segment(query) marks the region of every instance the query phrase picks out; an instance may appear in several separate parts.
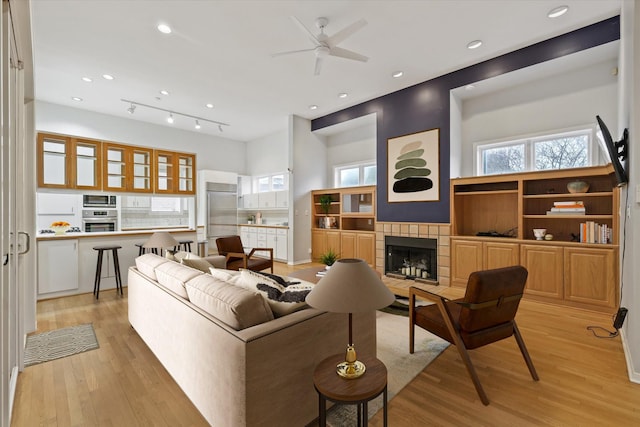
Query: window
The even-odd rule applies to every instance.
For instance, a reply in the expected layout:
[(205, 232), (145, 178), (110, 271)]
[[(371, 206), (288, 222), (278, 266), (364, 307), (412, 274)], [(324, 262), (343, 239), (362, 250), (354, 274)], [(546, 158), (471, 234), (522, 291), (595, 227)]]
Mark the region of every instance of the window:
[(151, 197), (151, 212), (181, 212), (181, 204), (182, 199), (178, 197)]
[(280, 173), (271, 175), (256, 177), (254, 179), (254, 193), (266, 192), (273, 191), (282, 191), (288, 189), (288, 175), (284, 173)]
[(560, 169), (582, 167), (593, 165), (596, 158), (592, 135), (594, 129), (584, 129), (556, 134), (539, 136), (530, 138), (496, 143), (477, 144), (477, 174), (482, 175), (510, 173), (529, 171)]
[(376, 185), (376, 164), (372, 162), (368, 162), (366, 163), (346, 165), (335, 167), (335, 176), (334, 178), (336, 187), (345, 187), (369, 185)]

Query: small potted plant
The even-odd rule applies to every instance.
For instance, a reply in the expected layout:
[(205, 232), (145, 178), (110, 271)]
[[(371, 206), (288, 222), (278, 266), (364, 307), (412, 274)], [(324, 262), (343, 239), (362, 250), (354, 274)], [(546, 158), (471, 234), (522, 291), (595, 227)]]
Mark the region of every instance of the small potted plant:
[(321, 254), (320, 258), (320, 262), (325, 265), (327, 270), (337, 261), (338, 257), (338, 255), (331, 249), (329, 249), (329, 250), (322, 254)]
[(321, 218), (321, 228), (331, 228), (331, 220), (329, 214), (332, 202), (332, 196), (327, 194), (325, 195), (321, 195), (319, 198), (320, 207), (326, 218)]
[(253, 224), (255, 220), (255, 216), (253, 214), (249, 214), (247, 218), (248, 224)]

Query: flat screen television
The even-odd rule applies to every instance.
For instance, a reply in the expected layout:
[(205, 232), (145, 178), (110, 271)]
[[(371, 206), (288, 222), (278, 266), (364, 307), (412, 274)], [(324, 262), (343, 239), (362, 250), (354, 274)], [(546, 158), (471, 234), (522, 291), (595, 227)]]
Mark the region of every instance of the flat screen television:
[(624, 186), (628, 181), (628, 175), (623, 162), (625, 162), (627, 158), (628, 138), (628, 130), (624, 128), (622, 139), (616, 142), (612, 138), (610, 133), (607, 127), (600, 117), (601, 116), (596, 116), (598, 127), (597, 135), (601, 146), (605, 155), (613, 166), (617, 182), (617, 186)]

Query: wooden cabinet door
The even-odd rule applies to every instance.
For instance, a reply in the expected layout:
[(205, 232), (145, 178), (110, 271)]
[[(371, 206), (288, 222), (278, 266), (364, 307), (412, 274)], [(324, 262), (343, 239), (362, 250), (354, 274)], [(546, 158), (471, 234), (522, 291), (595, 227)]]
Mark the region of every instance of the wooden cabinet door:
[(103, 157), (104, 161), (103, 176), (103, 189), (107, 191), (127, 191), (127, 149), (128, 147), (116, 144), (106, 143), (102, 145), (104, 148)]
[(313, 229), (312, 232), (312, 259), (318, 260), (322, 254), (326, 252), (326, 240), (325, 231), (321, 230)]
[(375, 233), (361, 233), (357, 233), (357, 252), (356, 257), (365, 261), (373, 268), (375, 268)]
[(615, 308), (617, 303), (617, 289), (615, 255), (614, 249), (583, 248), (567, 247), (564, 251), (564, 298), (568, 301), (604, 307)]
[(357, 234), (354, 232), (341, 232), (341, 251), (342, 252), (338, 253), (339, 258), (357, 258)]
[(451, 241), (451, 285), (458, 287), (466, 287), (469, 275), (475, 271), (479, 271), (483, 269), (483, 243), (479, 241), (472, 241), (453, 239), (452, 237)]
[(332, 249), (340, 258), (341, 256), (341, 232), (336, 230), (325, 230), (326, 240), (326, 250)]
[(90, 190), (102, 190), (102, 173), (101, 175), (102, 163), (101, 142), (88, 140), (76, 139), (72, 139), (72, 156), (73, 168), (72, 166), (73, 187), (77, 189)]
[(520, 258), (521, 263), (528, 271), (528, 277), (525, 291), (528, 295), (548, 298), (559, 299), (563, 299), (563, 248), (558, 246), (544, 245), (522, 244)]
[(176, 153), (156, 150), (154, 154), (155, 160), (155, 189), (156, 193), (173, 193), (175, 186), (174, 177), (175, 179), (175, 173), (174, 166)]
[(519, 245), (516, 243), (486, 242), (484, 245), (484, 269), (492, 269), (519, 265)]
[(176, 156), (176, 163), (175, 170), (177, 175), (175, 181), (177, 185), (175, 192), (179, 194), (195, 194), (195, 183), (196, 159), (195, 155), (178, 153)]
[(140, 192), (151, 192), (153, 184), (152, 180), (153, 176), (153, 150), (137, 147), (132, 147), (128, 159), (130, 162), (130, 177), (128, 181), (129, 187), (129, 191)]
[(38, 174), (38, 187), (57, 188), (70, 188), (72, 185), (71, 177), (72, 159), (72, 151), (70, 139), (67, 137), (40, 133), (37, 138), (38, 148), (37, 152)]

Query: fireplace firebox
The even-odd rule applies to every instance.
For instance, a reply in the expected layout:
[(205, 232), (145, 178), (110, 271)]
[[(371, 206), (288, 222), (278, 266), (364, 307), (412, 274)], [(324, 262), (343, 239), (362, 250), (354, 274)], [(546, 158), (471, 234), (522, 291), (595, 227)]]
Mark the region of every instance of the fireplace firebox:
[(394, 277), (414, 279), (424, 279), (437, 282), (437, 239), (390, 236), (385, 236), (385, 274)]

